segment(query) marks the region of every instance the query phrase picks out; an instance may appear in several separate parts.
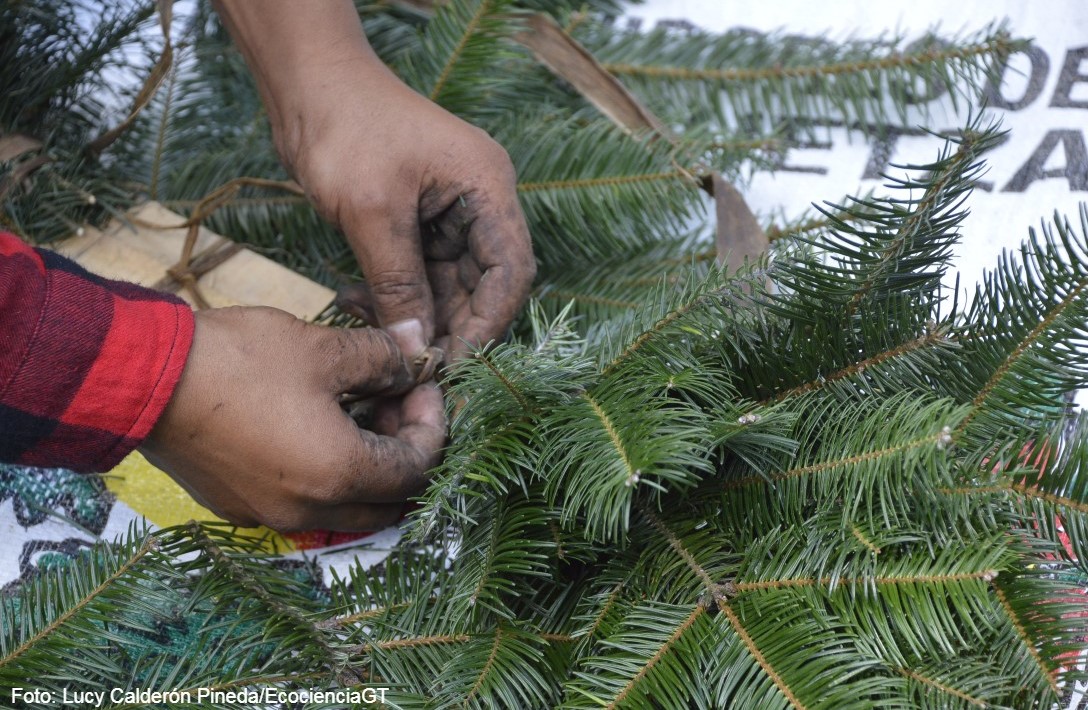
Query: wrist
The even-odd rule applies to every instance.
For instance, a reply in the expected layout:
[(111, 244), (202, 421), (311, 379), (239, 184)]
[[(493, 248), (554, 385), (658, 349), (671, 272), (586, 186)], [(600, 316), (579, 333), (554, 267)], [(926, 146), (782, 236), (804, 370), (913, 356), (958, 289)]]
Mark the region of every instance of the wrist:
[(293, 0), (271, 0), (259, 3), (248, 0), (212, 0), (215, 8), (245, 58), (259, 89), (280, 148), (285, 136), (299, 132), (300, 117), (313, 115), (327, 105), (331, 110), (341, 92), (340, 85), (348, 78), (358, 81), (392, 76), (370, 47), (353, 4), (350, 0), (326, 0), (300, 3)]

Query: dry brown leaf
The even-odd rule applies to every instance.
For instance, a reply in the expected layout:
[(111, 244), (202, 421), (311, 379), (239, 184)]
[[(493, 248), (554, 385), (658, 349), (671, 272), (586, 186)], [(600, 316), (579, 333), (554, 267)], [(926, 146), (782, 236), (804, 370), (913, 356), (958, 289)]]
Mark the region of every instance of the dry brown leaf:
[(86, 149), (90, 155), (97, 155), (107, 148), (130, 127), (139, 113), (151, 100), (157, 92), (172, 67), (173, 50), (170, 38), (170, 27), (172, 19), (172, 8), (173, 0), (157, 0), (160, 24), (164, 38), (163, 53), (153, 67), (135, 99), (128, 115), (120, 123), (88, 143)]
[(548, 15), (538, 13), (529, 17), (525, 24), (527, 28), (513, 36), (517, 41), (529, 49), (538, 61), (574, 87), (580, 94), (617, 125), (632, 133), (648, 131), (667, 138), (667, 132), (662, 122), (644, 106), (579, 43), (568, 34)]
[(38, 140), (30, 136), (23, 134), (16, 134), (4, 135), (0, 134), (0, 162), (7, 162), (19, 157), (26, 153), (39, 149), (43, 144)]
[(717, 171), (712, 176), (713, 194), (716, 208), (717, 224), (716, 236), (717, 258), (720, 264), (729, 266), (730, 270), (734, 271), (744, 263), (745, 259), (754, 259), (766, 252), (769, 245), (769, 240), (742, 196), (731, 183), (725, 180)]
[[(535, 58), (559, 77), (565, 80), (613, 122), (630, 132), (650, 132), (674, 143), (662, 121), (643, 105), (579, 43), (566, 32), (549, 16), (539, 13), (528, 19), (526, 30), (515, 35), (515, 39), (533, 52)], [(728, 254), (734, 269), (747, 258), (755, 258), (765, 252), (769, 243), (766, 236), (740, 193), (716, 171), (701, 182), (715, 198), (718, 225), (716, 238), (719, 262)]]

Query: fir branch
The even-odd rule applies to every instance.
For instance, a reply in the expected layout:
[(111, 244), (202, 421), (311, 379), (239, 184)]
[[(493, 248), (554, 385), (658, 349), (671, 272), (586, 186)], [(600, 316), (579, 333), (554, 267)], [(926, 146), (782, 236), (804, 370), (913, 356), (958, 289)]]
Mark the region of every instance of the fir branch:
[(635, 322), (642, 329), (649, 326), (659, 314), (637, 316), (629, 311), (640, 309), (654, 293), (668, 293), (668, 302), (675, 302), (694, 281), (705, 278), (716, 269), (712, 262), (692, 262), (689, 257), (693, 249), (698, 248), (702, 240), (697, 230), (641, 247), (630, 247), (594, 262), (594, 268), (574, 267), (565, 269), (560, 273), (544, 273), (535, 295), (551, 313), (569, 306), (570, 324), (586, 336), (591, 351), (597, 342), (591, 335), (607, 322), (617, 319), (632, 326), (630, 338), (636, 337)]
[[(1003, 252), (996, 269), (986, 274), (963, 321), (962, 356), (949, 371), (949, 377), (941, 383), (955, 396), (973, 404), (965, 425), (955, 431), (960, 444), (978, 453), (973, 463), (982, 466), (987, 458), (1002, 454), (987, 448), (995, 441), (1003, 441), (1011, 452), (1028, 445), (1041, 427), (1063, 417), (1065, 392), (1087, 385), (1088, 359), (1082, 346), (1088, 330), (1088, 261), (1088, 206), (1081, 205), (1081, 233), (1076, 233), (1067, 220), (1057, 219), (1053, 229), (1044, 224), (1042, 238), (1032, 229), (1018, 260)], [(1011, 428), (1022, 431), (1019, 437), (1011, 440), (1006, 434)]]
[(666, 491), (690, 488), (710, 467), (708, 453), (696, 443), (708, 436), (705, 415), (688, 403), (662, 395), (660, 386), (644, 378), (640, 385), (621, 379), (606, 381), (557, 406), (542, 419), (537, 428), (540, 445), (539, 463), (534, 465), (548, 497), (565, 527), (575, 525), (589, 539), (616, 539), (628, 529), (631, 507), (637, 495), (658, 501)]
[(857, 586), (873, 585), (878, 586), (889, 586), (918, 584), (929, 585), (939, 585), (976, 580), (990, 581), (996, 578), (999, 573), (998, 569), (984, 569), (971, 572), (948, 574), (932, 574), (860, 577), (850, 578), (828, 576), (819, 578), (810, 577), (764, 580), (756, 582), (732, 581), (727, 584), (728, 588), (737, 594), (751, 592), (786, 589), (818, 587), (830, 589), (838, 585)]
[(595, 636), (597, 632), (617, 601), (624, 588), (624, 583), (620, 582), (615, 586), (606, 599), (604, 604), (599, 612), (594, 618), (592, 623), (584, 635), (586, 639), (591, 639)]
[(602, 369), (602, 376), (607, 377), (615, 372), (649, 343), (664, 333), (672, 326), (680, 322), (688, 315), (708, 304), (722, 298), (736, 286), (731, 282), (723, 284), (716, 283), (721, 274), (715, 274), (701, 282), (693, 284), (679, 294), (680, 298), (678, 302), (670, 304), (666, 301), (667, 311), (655, 320), (650, 327), (642, 331), (620, 352), (611, 359)]
[(471, 637), (466, 634), (441, 634), (436, 635), (376, 641), (362, 645), (352, 650), (355, 654), (364, 655), (370, 653), (376, 649), (383, 650), (395, 650), (425, 646), (467, 643)]
[(972, 102), (977, 96), (963, 85), (984, 82), (1012, 52), (1023, 50), (1025, 43), (1011, 40), (1001, 28), (990, 27), (972, 37), (947, 40), (930, 35), (906, 46), (900, 38), (836, 43), (817, 37), (770, 35), (738, 28), (719, 35), (700, 31), (678, 32), (660, 29), (648, 33), (616, 32), (614, 28), (599, 25), (586, 28), (579, 37), (610, 71), (614, 71), (667, 125), (690, 127), (708, 133), (729, 131), (736, 127), (768, 133), (786, 124), (796, 128), (814, 119), (858, 122), (877, 131), (894, 119), (907, 123), (909, 109), (922, 104), (912, 89), (920, 79), (932, 92), (949, 91), (955, 103), (963, 97)]
[(987, 487), (1011, 494), (1016, 512), (1023, 520), (1028, 521), (1040, 538), (1051, 542), (1060, 555), (1083, 571), (1088, 563), (1088, 554), (1084, 547), (1088, 533), (1088, 495), (1086, 489), (1088, 475), (1088, 415), (1081, 413), (1069, 418), (1058, 419), (1048, 430), (1007, 460), (991, 468), (998, 482)]
[(879, 555), (883, 550), (871, 540), (855, 525), (851, 525), (851, 533), (860, 543), (874, 555)]
[(632, 465), (630, 456), (611, 419), (596, 400), (587, 393), (581, 396), (591, 407), (593, 412), (600, 421), (612, 444), (627, 472), (627, 486), (632, 485), (637, 482), (641, 472)]
[(439, 105), (472, 123), (487, 126), (494, 121), (497, 109), (517, 101), (518, 78), (528, 69), (525, 57), (505, 40), (517, 29), (518, 19), (510, 10), (510, 0), (453, 0), (442, 4), (416, 37), (411, 38), (409, 49), (397, 48), (394, 68), (410, 86)]
[(888, 56), (869, 60), (812, 66), (769, 67), (756, 69), (705, 69), (620, 63), (604, 63), (605, 69), (614, 74), (685, 80), (710, 80), (722, 82), (753, 82), (781, 79), (799, 79), (815, 77), (830, 77), (848, 74), (863, 74), (878, 70), (919, 66), (928, 63), (938, 63), (990, 55), (1007, 56), (1020, 46), (1002, 34), (977, 45), (942, 49), (933, 49), (911, 54), (895, 53)]
[[(777, 264), (776, 280), (785, 294), (771, 299), (770, 308), (775, 315), (826, 330), (825, 338), (835, 346), (829, 353), (802, 351), (797, 357), (818, 362), (839, 351), (851, 352), (872, 347), (867, 321), (875, 317), (885, 323), (883, 337), (897, 344), (918, 335), (920, 323), (930, 319), (940, 302), (941, 283), (964, 216), (962, 206), (982, 168), (978, 155), (999, 143), (1003, 135), (993, 126), (983, 128), (976, 117), (960, 135), (950, 138), (936, 161), (929, 165), (911, 166), (906, 178), (889, 178), (897, 189), (910, 191), (906, 198), (854, 199), (851, 204), (819, 208), (832, 222), (833, 228), (811, 239), (799, 239), (799, 244), (810, 248)], [(854, 216), (856, 221), (847, 221), (843, 216)], [(835, 363), (836, 369), (850, 363)]]
[(1044, 316), (1016, 345), (1004, 360), (993, 372), (972, 400), (972, 408), (956, 430), (956, 436), (962, 434), (983, 409), (994, 390), (1009, 374), (1021, 359), (1039, 339), (1049, 332), (1054, 323), (1068, 307), (1075, 303), (1088, 286), (1088, 275), (1077, 281), (1067, 294), (1052, 308)]
[(837, 516), (837, 522), (828, 521), (837, 546), (843, 546), (843, 532), (849, 525), (860, 523), (872, 530), (894, 529), (900, 525), (912, 526), (923, 500), (932, 500), (930, 490), (953, 480), (954, 462), (950, 433), (964, 409), (946, 400), (931, 401), (905, 392), (885, 399), (878, 396), (879, 404), (861, 402), (846, 406), (835, 397), (819, 398), (798, 413), (798, 430), (787, 433), (797, 444), (796, 455), (790, 447), (781, 447), (762, 462), (756, 472), (744, 465), (726, 466), (718, 490), (727, 493), (721, 500), (730, 519), (747, 520), (751, 530), (738, 529), (729, 533), (746, 538), (780, 525), (800, 526), (810, 519), (815, 509)]
[[(994, 487), (999, 490), (1008, 490), (1019, 494), (1027, 498), (1041, 500), (1079, 513), (1088, 514), (1088, 503), (1070, 498), (1043, 491), (1036, 487), (1010, 481), (1004, 486)], [(977, 491), (986, 489), (971, 489)]]
[(465, 697), (462, 707), (468, 707), (473, 698), (477, 695), (487, 676), (494, 666), (497, 654), (502, 640), (503, 629), (501, 625), (496, 626), (494, 642), (488, 657), (475, 682)]
[(350, 614), (329, 618), (316, 623), (317, 627), (323, 629), (342, 628), (358, 622), (382, 616), (391, 612), (403, 610), (412, 606), (414, 602), (404, 602), (365, 610)]
[(671, 648), (705, 612), (706, 608), (700, 603), (691, 612), (676, 628), (660, 647), (639, 669), (626, 685), (622, 687), (615, 696), (606, 706), (610, 710), (618, 707), (638, 684), (660, 661)]
[(461, 37), (453, 48), (448, 57), (445, 64), (440, 71), (429, 93), (430, 100), (437, 102), (455, 66), (461, 57), (468, 43), (479, 26), (483, 18), (490, 10), (490, 0), (481, 0), (477, 8), (468, 21)]
[(559, 526), (553, 519), (548, 524), (549, 531), (551, 532), (555, 547), (555, 554), (557, 559), (561, 561), (565, 561), (566, 557)]
[(921, 336), (865, 358), (830, 374), (780, 392), (758, 403), (757, 406), (765, 406), (783, 401), (788, 398), (810, 393), (821, 389), (832, 383), (858, 375), (873, 367), (948, 340), (947, 334), (940, 329), (932, 329)]
[(586, 342), (575, 329), (572, 316), (573, 304), (568, 304), (553, 317), (549, 319), (538, 301), (531, 300), (527, 309), (532, 333), (532, 351), (534, 355), (541, 356), (551, 355), (560, 358), (584, 352)]
[(564, 190), (578, 190), (599, 187), (610, 187), (640, 183), (680, 179), (686, 179), (690, 177), (690, 172), (677, 170), (675, 171), (592, 178), (538, 182), (522, 182), (517, 185), (518, 191), (523, 193), (541, 191)]
[(469, 597), (468, 603), (469, 607), (474, 607), (486, 587), (496, 554), (500, 530), (500, 525), (493, 525), (490, 533), (488, 546), (483, 555), (485, 562), (481, 566), (483, 571), (480, 575), (479, 580)]
[(481, 523), (466, 530), (461, 546), (473, 550), (473, 554), (459, 554), (454, 561), (451, 571), (453, 575), (444, 595), (451, 609), (445, 613), (454, 618), (466, 621), (483, 619), (493, 615), (503, 619), (517, 618), (513, 602), (519, 595), (519, 582), (532, 578), (545, 579), (551, 575), (553, 545), (547, 523), (556, 514), (536, 500), (516, 495), (508, 495), (502, 498), (481, 501), (478, 516), (483, 519)]
[(603, 375), (607, 376), (616, 370), (630, 357), (637, 352), (649, 341), (666, 328), (703, 303), (709, 298), (710, 294), (702, 294), (695, 299), (678, 307), (660, 319), (649, 329), (642, 333), (604, 367)]
[(567, 634), (545, 633), (540, 633), (538, 637), (550, 643), (569, 643), (579, 640), (575, 637)]
[(698, 562), (675, 533), (657, 516), (650, 510), (643, 507), (642, 512), (651, 524), (655, 528), (663, 535), (670, 545), (704, 584), (708, 593), (716, 599), (723, 594), (721, 586), (712, 579), (708, 573)]
[(941, 443), (949, 440), (949, 433), (942, 430), (904, 443), (876, 450), (872, 450), (861, 453), (799, 467), (780, 472), (773, 473), (767, 476), (753, 475), (737, 479), (726, 481), (723, 487), (727, 491), (759, 484), (769, 485), (775, 482), (800, 477), (842, 467), (867, 463), (905, 452)]
[(718, 598), (716, 601), (718, 609), (725, 615), (733, 629), (740, 638), (751, 656), (759, 665), (791, 705), (799, 710), (805, 710), (806, 706), (799, 700), (793, 691), (770, 663), (766, 657), (747, 630), (736, 612), (725, 598)]
[(862, 220), (861, 216), (848, 214), (835, 215), (834, 219), (829, 217), (809, 219), (794, 225), (770, 225), (765, 230), (768, 240), (772, 242), (789, 237), (794, 237), (824, 230), (838, 224)]
[(846, 307), (846, 317), (852, 316), (860, 303), (871, 295), (874, 286), (885, 272), (902, 258), (905, 250), (911, 246), (918, 233), (928, 225), (940, 211), (948, 208), (950, 196), (958, 196), (963, 189), (962, 180), (980, 149), (993, 142), (993, 132), (977, 132), (972, 125), (957, 139), (959, 144), (954, 154), (948, 159), (938, 161), (938, 168), (926, 181), (925, 191), (919, 201), (913, 205), (910, 215), (899, 224), (894, 237), (877, 252), (877, 263), (869, 269), (863, 283), (859, 285)]
[[(565, 274), (574, 266), (617, 259), (627, 252), (657, 244), (661, 237), (679, 234), (704, 210), (697, 188), (683, 180), (679, 165), (693, 162), (694, 147), (675, 148), (665, 142), (631, 135), (604, 118), (588, 123), (572, 118), (559, 119), (543, 109), (505, 125), (494, 137), (506, 145), (519, 177), (519, 196), (535, 241), (535, 248), (545, 279), (550, 273)], [(592, 240), (581, 239), (582, 234), (595, 234)], [(555, 146), (549, 150), (539, 150), (540, 145)]]
[(489, 628), (472, 637), (467, 645), (445, 663), (434, 683), (432, 694), (438, 705), (480, 708), (501, 707), (528, 707), (538, 704), (551, 705), (550, 698), (554, 696), (555, 688), (548, 685), (541, 672), (549, 644), (538, 635), (515, 626), (502, 623), (496, 628)]
[(9, 665), (29, 651), (42, 641), (63, 628), (74, 617), (104, 593), (113, 589), (113, 585), (130, 571), (147, 555), (159, 547), (158, 540), (152, 535), (148, 535), (140, 546), (118, 565), (114, 571), (62, 613), (43, 626), (35, 633), (0, 659), (0, 668)]
[(538, 408), (533, 405), (522, 391), (512, 383), (510, 379), (497, 367), (490, 354), (484, 351), (476, 351), (473, 355), (474, 359), (483, 363), (494, 376), (521, 406), (523, 411), (527, 416), (538, 411)]
[(157, 200), (159, 196), (159, 183), (166, 145), (167, 128), (171, 117), (171, 106), (173, 102), (178, 69), (175, 63), (170, 69), (163, 97), (163, 105), (160, 113), (150, 167), (150, 180), (148, 188), (149, 197), (153, 200)]
[(941, 692), (963, 700), (971, 705), (984, 708), (989, 707), (988, 703), (965, 692), (951, 686), (928, 677), (917, 672), (903, 667), (895, 667), (894, 670), (906, 678), (914, 680), (938, 690)]
[(956, 496), (991, 495), (995, 493), (1001, 493), (1011, 491), (1010, 485), (1004, 484), (1000, 485), (976, 486), (946, 487), (941, 487), (936, 490), (943, 495)]
[(228, 575), (251, 595), (263, 604), (274, 614), (290, 621), (295, 628), (309, 637), (314, 644), (322, 650), (323, 656), (332, 669), (337, 667), (337, 659), (342, 658), (342, 651), (331, 644), (329, 639), (318, 623), (304, 616), (298, 608), (289, 604), (271, 592), (243, 565), (234, 560), (227, 552), (210, 537), (206, 529), (196, 522), (190, 522), (186, 527), (191, 539), (201, 551), (214, 561), (216, 570)]
[(1050, 669), (1040, 653), (1035, 642), (1031, 637), (1023, 621), (1012, 606), (997, 580), (991, 580), (991, 586), (1008, 621), (1015, 630), (1018, 637), (1043, 676), (1056, 697), (1060, 696), (1060, 690), (1057, 680), (1058, 669)]

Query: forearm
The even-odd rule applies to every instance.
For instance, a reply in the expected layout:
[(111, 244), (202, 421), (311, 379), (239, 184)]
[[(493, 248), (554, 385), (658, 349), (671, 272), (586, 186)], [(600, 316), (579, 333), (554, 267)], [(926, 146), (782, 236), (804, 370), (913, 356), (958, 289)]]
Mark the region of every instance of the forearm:
[(297, 131), (303, 113), (320, 97), (336, 91), (345, 73), (357, 80), (387, 81), (394, 76), (378, 58), (368, 43), (352, 0), (213, 0), (213, 5), (244, 57), (256, 81), (273, 127), (277, 131)]

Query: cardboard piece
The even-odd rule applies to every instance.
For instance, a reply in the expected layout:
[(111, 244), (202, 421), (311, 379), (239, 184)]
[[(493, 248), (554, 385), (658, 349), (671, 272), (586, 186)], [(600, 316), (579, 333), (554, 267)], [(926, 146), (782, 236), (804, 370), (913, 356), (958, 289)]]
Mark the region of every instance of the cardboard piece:
[[(133, 221), (128, 224), (115, 220), (102, 230), (91, 228), (55, 246), (58, 252), (73, 259), (89, 270), (106, 278), (123, 280), (174, 292), (192, 304), (192, 295), (168, 275), (167, 270), (179, 261), (187, 232), (185, 218), (155, 202), (148, 202), (130, 211)], [(238, 305), (262, 305), (276, 307), (305, 320), (313, 319), (333, 301), (335, 292), (306, 278), (267, 258), (242, 247), (227, 259), (197, 280), (200, 291), (211, 307)], [(224, 237), (201, 227), (194, 251), (194, 256), (206, 249), (236, 246)]]

